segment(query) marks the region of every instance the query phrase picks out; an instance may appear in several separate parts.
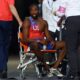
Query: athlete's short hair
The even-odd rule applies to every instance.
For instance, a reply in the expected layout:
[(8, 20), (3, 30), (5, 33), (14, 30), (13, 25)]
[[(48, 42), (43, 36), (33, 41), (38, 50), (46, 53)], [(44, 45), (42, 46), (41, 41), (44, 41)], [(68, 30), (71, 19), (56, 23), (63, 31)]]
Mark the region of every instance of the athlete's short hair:
[(38, 4), (34, 3), (29, 6), (29, 10), (31, 10), (33, 6), (34, 6), (38, 7), (36, 8), (39, 9)]

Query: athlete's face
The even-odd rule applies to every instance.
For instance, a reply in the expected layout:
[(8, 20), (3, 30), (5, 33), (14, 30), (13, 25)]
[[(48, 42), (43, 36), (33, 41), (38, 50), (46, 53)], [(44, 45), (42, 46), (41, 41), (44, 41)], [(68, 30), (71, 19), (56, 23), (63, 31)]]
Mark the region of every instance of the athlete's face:
[(39, 13), (38, 7), (34, 5), (34, 7), (33, 5), (30, 10), (30, 14), (35, 20), (38, 16), (38, 12)]

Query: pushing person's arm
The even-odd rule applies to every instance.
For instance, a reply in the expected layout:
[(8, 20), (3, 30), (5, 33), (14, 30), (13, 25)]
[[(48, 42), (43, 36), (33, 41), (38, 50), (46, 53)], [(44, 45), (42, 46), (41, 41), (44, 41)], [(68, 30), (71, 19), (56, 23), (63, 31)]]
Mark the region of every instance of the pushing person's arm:
[(61, 27), (63, 23), (63, 21), (67, 18), (64, 16), (63, 15), (57, 23), (58, 27)]
[(21, 25), (22, 27), (22, 20), (21, 20), (15, 7), (13, 4), (10, 4), (9, 7), (11, 12), (18, 22), (20, 27)]

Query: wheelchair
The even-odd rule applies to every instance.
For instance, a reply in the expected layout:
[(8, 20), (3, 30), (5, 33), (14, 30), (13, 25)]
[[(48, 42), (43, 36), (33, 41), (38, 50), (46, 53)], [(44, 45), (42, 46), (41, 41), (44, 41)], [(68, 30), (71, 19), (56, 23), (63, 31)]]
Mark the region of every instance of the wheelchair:
[[(28, 65), (33, 64), (35, 67), (36, 74), (38, 78), (41, 78), (40, 74), (41, 75), (40, 69), (39, 69), (38, 65), (40, 65), (42, 63), (38, 61), (37, 57), (36, 57), (36, 55), (34, 54), (36, 51), (32, 51), (32, 50), (31, 51), (29, 46), (25, 45), (23, 43), (21, 43), (20, 39), (22, 39), (22, 32), (21, 32), (21, 27), (20, 26), (18, 31), (18, 42), (20, 47), (19, 56), (20, 56), (20, 61), (18, 66), (17, 69), (19, 69), (20, 70), (20, 78), (21, 80), (25, 79), (25, 71), (27, 71)], [(46, 55), (50, 53), (52, 53), (52, 54), (58, 52), (56, 50), (46, 50), (46, 49), (43, 49), (40, 51), (41, 53)], [(55, 62), (51, 63), (49, 61), (46, 61), (47, 64), (50, 65), (53, 64)], [(55, 59), (55, 61), (57, 60), (57, 55)], [(45, 45), (43, 47), (45, 47)], [(28, 58), (27, 57), (28, 57)], [(26, 58), (27, 58), (27, 59)]]

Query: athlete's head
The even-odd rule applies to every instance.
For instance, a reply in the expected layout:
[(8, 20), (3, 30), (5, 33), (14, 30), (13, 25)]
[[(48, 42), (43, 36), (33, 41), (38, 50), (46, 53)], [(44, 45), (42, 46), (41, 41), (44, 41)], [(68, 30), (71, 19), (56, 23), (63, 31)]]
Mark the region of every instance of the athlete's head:
[(37, 19), (39, 14), (39, 9), (37, 4), (33, 4), (31, 5), (30, 5), (29, 9), (30, 13), (30, 17), (31, 16), (35, 19)]

